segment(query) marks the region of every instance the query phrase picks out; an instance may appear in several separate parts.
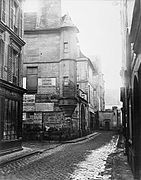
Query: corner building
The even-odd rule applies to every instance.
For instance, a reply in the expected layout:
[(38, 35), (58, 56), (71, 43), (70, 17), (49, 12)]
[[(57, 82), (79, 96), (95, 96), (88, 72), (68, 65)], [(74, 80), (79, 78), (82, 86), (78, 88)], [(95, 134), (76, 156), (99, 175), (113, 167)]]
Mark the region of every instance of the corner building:
[(22, 108), (23, 94), (26, 91), (22, 87), (22, 48), (25, 43), (22, 38), (23, 32), (23, 13), (21, 8), (22, 4), (22, 0), (0, 0), (0, 155), (2, 155), (13, 151), (22, 149), (21, 143), (22, 141)]
[(39, 0), (39, 12), (25, 13), (24, 17), (25, 21), (24, 27), (25, 27), (24, 35), (24, 39), (26, 43), (24, 55), (24, 79), (23, 77), (24, 84), (27, 89), (27, 94), (24, 95), (24, 120), (25, 124), (38, 124), (42, 129), (46, 126), (60, 128), (64, 127), (69, 128), (71, 132), (74, 132), (82, 134), (90, 130), (89, 124), (88, 101), (88, 90), (86, 87), (84, 90), (80, 89), (79, 84), (77, 81), (78, 69), (77, 63), (80, 56), (80, 51), (79, 49), (77, 36), (78, 30), (76, 26), (72, 23), (71, 18), (67, 15), (61, 16), (61, 0)]

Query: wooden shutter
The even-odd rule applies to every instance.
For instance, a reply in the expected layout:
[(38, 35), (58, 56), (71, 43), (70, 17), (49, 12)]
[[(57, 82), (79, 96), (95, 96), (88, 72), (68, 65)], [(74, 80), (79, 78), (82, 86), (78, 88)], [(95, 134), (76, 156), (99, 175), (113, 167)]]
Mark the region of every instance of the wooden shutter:
[(0, 77), (3, 78), (3, 71), (4, 57), (4, 43), (2, 39), (0, 39), (0, 60), (1, 58), (0, 65)]
[(3, 2), (2, 7), (2, 21), (5, 22), (5, 0), (1, 1)]
[(12, 0), (10, 0), (10, 28), (13, 29), (14, 28), (13, 21), (13, 9), (14, 1)]
[(19, 10), (18, 14), (19, 12), (18, 16), (19, 20), (18, 18), (18, 34), (21, 38), (22, 36), (22, 10), (23, 9), (19, 8)]
[[(2, 40), (0, 38), (0, 59), (2, 59)], [(2, 78), (2, 61), (0, 61), (0, 78)]]
[(2, 61), (1, 74), (2, 79), (3, 77), (3, 72), (4, 60), (4, 43), (5, 42), (1, 41), (1, 45), (2, 53)]
[(8, 74), (7, 75), (8, 81), (11, 81), (12, 83), (12, 54), (13, 50), (11, 46), (9, 44), (8, 49)]
[(0, 19), (1, 21), (2, 11), (2, 0), (0, 0)]
[(17, 83), (15, 84), (19, 85), (19, 79), (20, 69), (19, 64), (20, 66), (20, 55), (19, 53), (17, 58), (16, 59), (16, 63), (15, 61), (16, 65), (16, 70), (15, 74), (17, 79)]

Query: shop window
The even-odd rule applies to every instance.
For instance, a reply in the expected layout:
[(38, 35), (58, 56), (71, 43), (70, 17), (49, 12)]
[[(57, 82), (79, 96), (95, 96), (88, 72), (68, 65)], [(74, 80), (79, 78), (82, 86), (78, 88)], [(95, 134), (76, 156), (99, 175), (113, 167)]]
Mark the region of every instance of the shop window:
[(3, 78), (3, 71), (4, 57), (4, 43), (2, 39), (0, 39), (0, 78)]
[(26, 83), (26, 87), (28, 91), (28, 93), (37, 93), (38, 78), (38, 68), (36, 67), (27, 67), (27, 72)]
[(0, 0), (0, 21), (1, 19), (4, 23), (5, 21), (5, 0)]
[(18, 135), (18, 127), (17, 129), (18, 125), (18, 102), (13, 100), (7, 99), (5, 99), (4, 107), (5, 111), (4, 118), (4, 123), (3, 136), (3, 140), (13, 140), (18, 138), (17, 133)]

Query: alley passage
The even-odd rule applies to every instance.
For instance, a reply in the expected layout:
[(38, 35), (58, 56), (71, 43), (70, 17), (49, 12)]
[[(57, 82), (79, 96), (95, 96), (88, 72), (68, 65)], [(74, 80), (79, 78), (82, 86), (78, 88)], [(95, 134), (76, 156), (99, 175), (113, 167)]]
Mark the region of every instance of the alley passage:
[(108, 155), (114, 152), (116, 147), (117, 136), (110, 132), (102, 132), (101, 134), (94, 138), (81, 142), (70, 144), (66, 144), (56, 148), (49, 152), (44, 153), (38, 157), (34, 157), (35, 161), (32, 157), (32, 161), (26, 159), (25, 167), (23, 166), (25, 159), (20, 160), (18, 163), (18, 168), (16, 165), (17, 162), (13, 163), (12, 166), (10, 164), (0, 170), (0, 179), (12, 180), (70, 180), (86, 180), (107, 179), (111, 179), (110, 170), (110, 166), (108, 166), (108, 169), (105, 169)]

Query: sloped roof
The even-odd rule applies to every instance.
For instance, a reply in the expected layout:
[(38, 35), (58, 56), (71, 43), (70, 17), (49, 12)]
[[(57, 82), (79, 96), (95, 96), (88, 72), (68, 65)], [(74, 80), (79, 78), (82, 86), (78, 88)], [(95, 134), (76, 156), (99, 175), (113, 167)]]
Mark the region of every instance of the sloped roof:
[(79, 31), (77, 27), (76, 27), (72, 21), (70, 16), (67, 14), (65, 14), (61, 19), (61, 27), (71, 27), (76, 28), (79, 33)]

